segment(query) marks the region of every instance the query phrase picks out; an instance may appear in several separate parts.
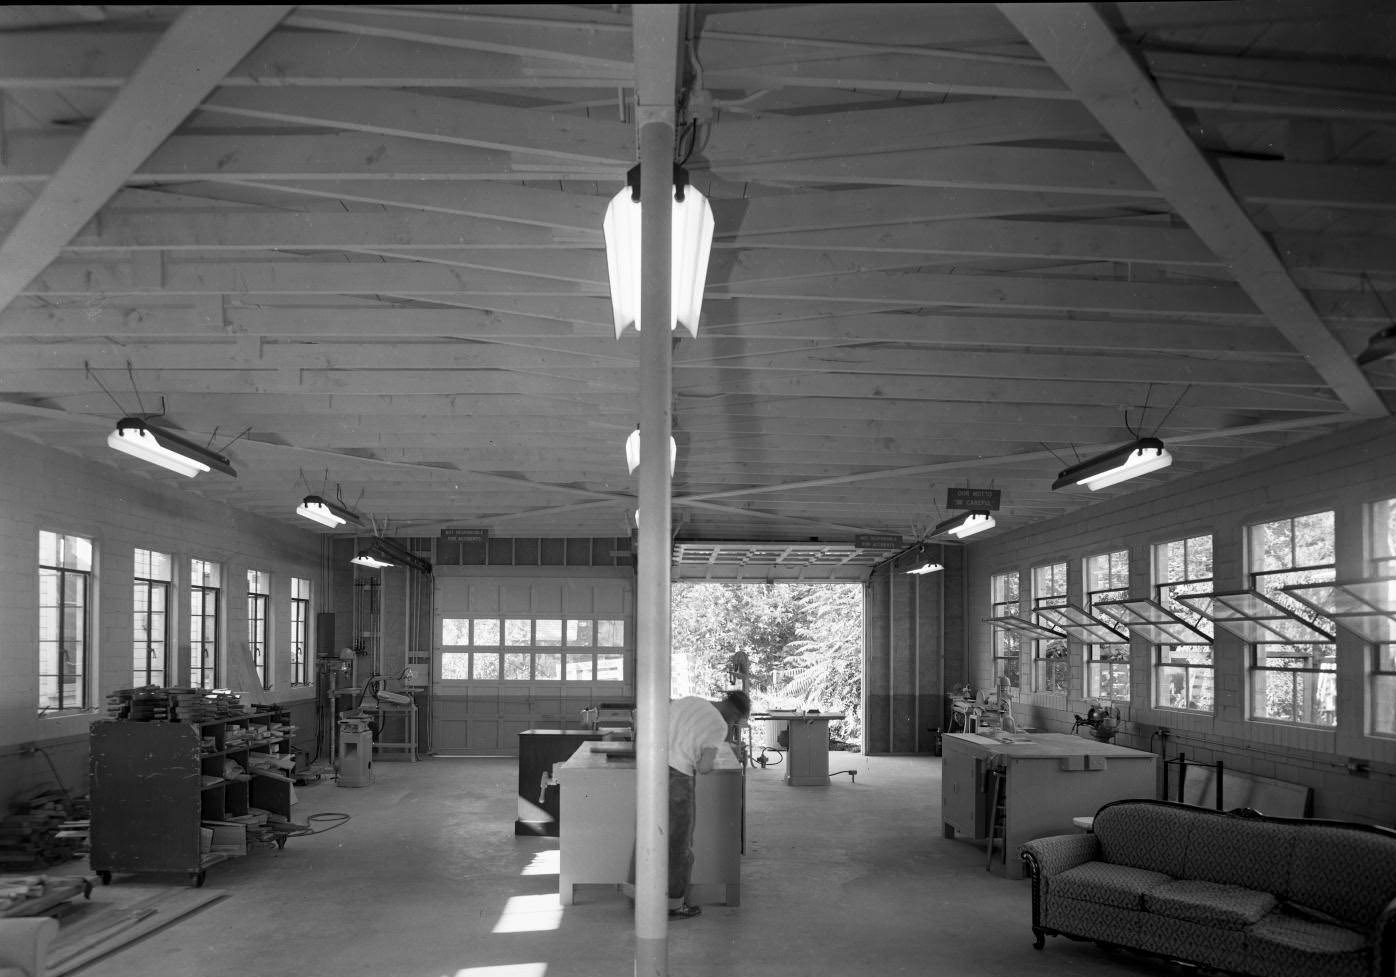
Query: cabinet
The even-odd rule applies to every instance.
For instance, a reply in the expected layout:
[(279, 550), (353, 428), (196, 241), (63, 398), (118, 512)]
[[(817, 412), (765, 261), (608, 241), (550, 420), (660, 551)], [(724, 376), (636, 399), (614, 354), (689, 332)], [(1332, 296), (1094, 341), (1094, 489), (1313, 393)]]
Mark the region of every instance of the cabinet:
[[(577, 884), (614, 884), (622, 887), (629, 883), (635, 844), (636, 800), (636, 763), (634, 758), (619, 759), (591, 751), (593, 743), (583, 743), (568, 761), (554, 768), (560, 787), (559, 842), (559, 899), (564, 906), (573, 905)], [(719, 902), (732, 907), (740, 904), (740, 866), (744, 834), (745, 804), (745, 768), (732, 753), (719, 749), (714, 772), (695, 777), (696, 813), (693, 847), (694, 860), (687, 901), (694, 904)]]
[[(294, 786), (289, 776), (257, 772), (252, 760), (290, 756), (290, 737), (275, 713), (251, 713), (198, 723), (180, 723), (109, 720), (95, 722), (90, 731), (90, 866), (107, 884), (113, 872), (187, 873), (196, 886), (202, 884), (206, 867), (227, 855), (203, 851), (201, 822), (246, 816), (253, 807), (289, 822)], [(243, 773), (235, 773), (227, 761), (233, 761)]]

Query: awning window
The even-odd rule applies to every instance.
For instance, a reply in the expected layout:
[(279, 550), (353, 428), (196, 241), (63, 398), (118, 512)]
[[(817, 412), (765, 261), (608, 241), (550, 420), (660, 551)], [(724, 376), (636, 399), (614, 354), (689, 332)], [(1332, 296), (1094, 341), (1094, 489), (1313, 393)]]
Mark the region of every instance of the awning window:
[(1098, 644), (1113, 644), (1129, 642), (1128, 634), (1093, 616), (1086, 610), (1070, 603), (1036, 608), (1034, 612), (1039, 621), (1083, 642)]
[(996, 629), (1016, 632), (1038, 640), (1065, 640), (1069, 635), (1034, 623), (1024, 618), (1012, 615), (987, 618), (983, 620)]
[(1281, 589), (1300, 602), (1370, 642), (1377, 643), (1396, 643), (1396, 577), (1363, 581), (1288, 585)]
[(1256, 590), (1204, 594), (1176, 595), (1176, 600), (1249, 643), (1296, 643), (1331, 642), (1334, 636), (1318, 626), (1305, 620), (1272, 599)]
[(1131, 634), (1138, 635), (1155, 644), (1186, 645), (1209, 645), (1212, 639), (1158, 602), (1148, 598), (1127, 598), (1118, 600), (1098, 601), (1092, 607), (1129, 630)]

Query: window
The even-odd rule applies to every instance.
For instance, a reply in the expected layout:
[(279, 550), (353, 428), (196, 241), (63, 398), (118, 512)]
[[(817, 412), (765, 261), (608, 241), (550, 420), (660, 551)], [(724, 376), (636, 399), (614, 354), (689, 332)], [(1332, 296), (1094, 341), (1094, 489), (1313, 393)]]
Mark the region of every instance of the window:
[[(1155, 545), (1153, 552), (1153, 572), (1158, 603), (1209, 637), (1214, 634), (1212, 622), (1176, 599), (1178, 595), (1207, 593), (1213, 590), (1213, 541), (1211, 535), (1202, 535)], [(1160, 644), (1155, 646), (1155, 706), (1198, 712), (1212, 712), (1215, 704), (1213, 651), (1211, 645)]]
[[(1021, 637), (1018, 632), (994, 627), (993, 634), (994, 677), (1006, 676), (1011, 687), (1020, 687), (1020, 659)], [(993, 618), (1017, 614), (1019, 610), (1019, 575), (1017, 570), (991, 576), (991, 601)]]
[(169, 554), (138, 548), (134, 550), (133, 597), (133, 681), (136, 686), (165, 686), (169, 654), (169, 602), (172, 577), (172, 558)]
[(310, 604), (310, 580), (293, 577), (290, 582), (291, 629), (290, 650), (291, 685), (310, 685), (308, 664)]
[[(1396, 735), (1396, 643), (1381, 642), (1372, 645), (1373, 663), (1370, 684), (1372, 715), (1370, 727), (1373, 733), (1381, 735)], [(1371, 566), (1375, 578), (1396, 578), (1396, 499), (1388, 499), (1371, 504), (1369, 514)]]
[[(1257, 719), (1330, 727), (1336, 725), (1335, 681), (1336, 653), (1333, 641), (1320, 641), (1296, 632), (1297, 640), (1284, 643), (1257, 643), (1252, 645), (1251, 715)], [(1251, 587), (1311, 625), (1332, 634), (1333, 623), (1279, 590), (1287, 584), (1331, 582), (1335, 571), (1334, 512), (1326, 511), (1247, 527)]]
[(93, 564), (93, 541), (83, 537), (41, 531), (39, 542), (39, 679), (38, 712), (85, 709), (89, 705), (88, 676), (90, 668), (90, 608)]
[[(1068, 640), (1064, 639), (1034, 640), (1033, 665), (1034, 691), (1066, 694), (1069, 684)], [(1033, 608), (1064, 605), (1067, 601), (1067, 564), (1062, 562), (1034, 568), (1032, 572)]]
[(268, 659), (269, 635), (269, 617), (270, 575), (264, 571), (248, 570), (247, 575), (248, 595), (247, 602), (247, 650), (263, 690), (271, 688), (271, 677)]
[[(1086, 696), (1124, 700), (1130, 699), (1130, 644), (1126, 642), (1086, 643)], [(1092, 612), (1095, 601), (1127, 598), (1129, 594), (1129, 554), (1127, 550), (1120, 550), (1086, 558), (1084, 562), (1086, 599), (1084, 610)], [(1103, 620), (1113, 623), (1111, 617), (1105, 616)]]
[(604, 619), (443, 617), (441, 627), (441, 679), (445, 681), (623, 681), (625, 676), (625, 626), (622, 620)]
[(211, 689), (218, 686), (221, 678), (218, 665), (219, 653), (219, 597), (221, 586), (221, 574), (218, 564), (196, 559), (190, 559), (190, 683), (195, 688)]

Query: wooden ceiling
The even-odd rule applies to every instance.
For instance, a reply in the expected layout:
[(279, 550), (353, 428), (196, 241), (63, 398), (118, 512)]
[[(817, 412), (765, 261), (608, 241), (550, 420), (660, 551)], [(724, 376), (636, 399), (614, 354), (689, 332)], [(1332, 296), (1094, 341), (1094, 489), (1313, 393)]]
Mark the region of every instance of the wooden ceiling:
[[(677, 332), (673, 356), (674, 526), (678, 541), (847, 541), (869, 532), (916, 540), (945, 516), (948, 487), (999, 489), (1001, 532), (1388, 413), (1396, 387), (1393, 359), (1358, 368), (1353, 358), (1396, 312), (1396, 7), (1387, 0), (1114, 4), (722, 4), (679, 7), (686, 41), (676, 154), (715, 208), (716, 234), (698, 339)], [(292, 526), (302, 495), (335, 497), (389, 533), (424, 537), (457, 526), (508, 536), (626, 536), (637, 494), (622, 445), (636, 424), (638, 336), (614, 337), (601, 229), (604, 208), (637, 157), (630, 6), (532, 4), (348, 6), (0, 6), (0, 428)], [(123, 414), (163, 412), (162, 422), (229, 455), (238, 473), (183, 480), (109, 450), (105, 439)], [(1050, 489), (1061, 468), (1142, 434), (1162, 437), (1176, 459), (1171, 469), (1101, 492)]]

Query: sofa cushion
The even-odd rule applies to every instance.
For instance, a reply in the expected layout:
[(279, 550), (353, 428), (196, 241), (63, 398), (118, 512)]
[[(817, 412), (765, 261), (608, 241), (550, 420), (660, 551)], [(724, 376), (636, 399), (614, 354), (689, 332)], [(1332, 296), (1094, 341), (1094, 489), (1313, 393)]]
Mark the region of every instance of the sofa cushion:
[(1361, 931), (1369, 931), (1386, 905), (1396, 897), (1396, 834), (1366, 830), (1316, 822), (1298, 827), (1292, 860), (1288, 896), (1293, 901), (1336, 918)]
[(1281, 909), (1271, 913), (1245, 931), (1245, 971), (1264, 977), (1311, 977), (1320, 973), (1325, 977), (1365, 977), (1376, 972), (1370, 961), (1372, 950), (1362, 935), (1350, 929), (1299, 916)]
[(1135, 943), (1129, 945), (1136, 949), (1220, 970), (1240, 971), (1245, 958), (1246, 944), (1246, 931), (1168, 917), (1161, 914), (1147, 912), (1140, 915)]
[(1164, 804), (1123, 802), (1104, 806), (1095, 815), (1093, 830), (1101, 847), (1102, 859), (1107, 862), (1162, 873), (1176, 878), (1184, 875), (1184, 858), (1190, 833), (1198, 819), (1198, 809)]
[(1274, 894), (1242, 887), (1192, 879), (1168, 881), (1144, 891), (1143, 904), (1147, 911), (1172, 918), (1229, 929), (1240, 929), (1257, 922), (1277, 906)]
[(1052, 899), (1061, 898), (1139, 911), (1144, 907), (1143, 895), (1152, 888), (1172, 881), (1170, 877), (1157, 872), (1093, 860), (1051, 877), (1049, 891)]
[(1229, 816), (1211, 816), (1200, 819), (1189, 837), (1181, 877), (1238, 886), (1274, 893), (1282, 897), (1288, 893), (1291, 860), (1299, 825), (1265, 822), (1235, 815)]

